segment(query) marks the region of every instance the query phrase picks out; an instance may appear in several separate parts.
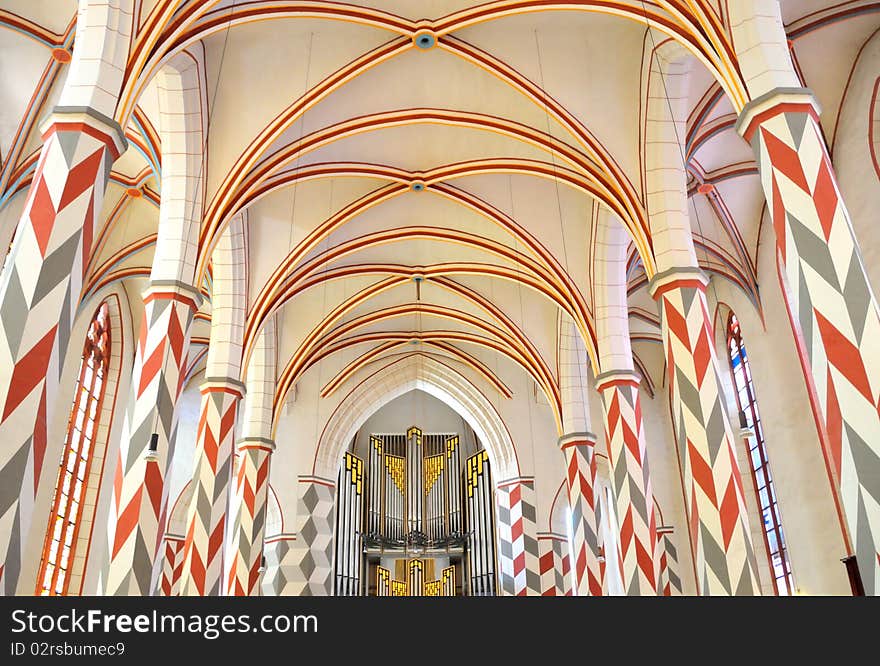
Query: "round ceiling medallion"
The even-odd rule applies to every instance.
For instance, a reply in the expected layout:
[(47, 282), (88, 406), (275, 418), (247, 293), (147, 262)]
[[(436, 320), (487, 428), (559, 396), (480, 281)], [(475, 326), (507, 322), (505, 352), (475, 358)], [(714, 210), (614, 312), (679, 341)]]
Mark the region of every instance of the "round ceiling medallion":
[(60, 63), (69, 63), (72, 57), (69, 51), (65, 49), (61, 48), (55, 48), (51, 51), (51, 55), (54, 60)]
[(135, 198), (139, 198), (143, 195), (141, 189), (135, 187), (131, 187), (126, 190), (126, 194), (130, 197)]
[(424, 182), (420, 181), (416, 181), (411, 184), (411, 190), (415, 192), (420, 192), (425, 190), (426, 186)]
[(425, 50), (432, 48), (436, 43), (436, 38), (431, 32), (421, 32), (414, 35), (413, 41), (418, 48)]
[(708, 194), (714, 191), (715, 189), (714, 185), (707, 183), (702, 183), (697, 188), (698, 193), (703, 194)]

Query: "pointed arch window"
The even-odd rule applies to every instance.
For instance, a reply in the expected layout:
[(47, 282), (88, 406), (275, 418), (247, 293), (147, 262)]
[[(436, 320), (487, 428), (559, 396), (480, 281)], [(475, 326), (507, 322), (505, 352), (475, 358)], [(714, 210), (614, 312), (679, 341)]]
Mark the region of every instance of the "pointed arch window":
[(779, 595), (792, 595), (794, 591), (793, 579), (776, 495), (766, 448), (764, 434), (755, 394), (749, 362), (739, 322), (732, 311), (728, 317), (727, 332), (728, 348), (741, 424), (754, 432), (748, 441), (750, 466), (763, 526), (764, 541), (769, 560), (775, 592)]
[(65, 443), (60, 462), (37, 581), (36, 593), (40, 595), (66, 595), (70, 584), (70, 570), (76, 554), (79, 529), (82, 523), (85, 497), (103, 399), (105, 394), (110, 358), (110, 320), (108, 304), (104, 302), (98, 307), (87, 332)]

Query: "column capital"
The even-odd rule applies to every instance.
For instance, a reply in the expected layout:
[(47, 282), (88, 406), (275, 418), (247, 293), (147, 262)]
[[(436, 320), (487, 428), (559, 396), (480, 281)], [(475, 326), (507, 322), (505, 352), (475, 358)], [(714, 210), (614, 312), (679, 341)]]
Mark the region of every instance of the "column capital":
[(212, 392), (226, 392), (234, 395), (240, 399), (246, 394), (246, 385), (237, 379), (229, 377), (205, 377), (200, 386), (200, 393), (204, 394)]
[(144, 304), (154, 300), (175, 300), (189, 305), (196, 312), (201, 305), (203, 300), (202, 294), (192, 286), (179, 281), (169, 280), (152, 280), (149, 285), (142, 293)]
[(639, 374), (632, 370), (613, 370), (601, 373), (595, 377), (597, 391), (602, 391), (606, 388), (618, 385), (629, 385), (637, 388), (641, 385), (642, 378)]
[(763, 122), (781, 113), (792, 112), (808, 113), (817, 120), (821, 112), (821, 108), (813, 92), (809, 88), (797, 87), (780, 87), (772, 90), (752, 100), (746, 104), (740, 114), (735, 126), (738, 133), (750, 142), (756, 128)]
[(111, 118), (88, 106), (56, 106), (40, 124), (40, 129), (43, 140), (54, 131), (66, 129), (82, 131), (106, 143), (112, 154), (114, 160), (127, 150), (128, 144), (123, 130), (119, 124)]
[(559, 449), (564, 449), (570, 446), (576, 446), (581, 445), (594, 446), (597, 441), (597, 436), (591, 432), (586, 431), (584, 432), (575, 432), (562, 435), (558, 440)]
[(648, 283), (648, 289), (653, 299), (658, 300), (667, 290), (684, 287), (696, 288), (704, 291), (709, 282), (709, 278), (703, 270), (697, 267), (677, 267), (655, 274)]
[(253, 436), (242, 438), (237, 442), (236, 451), (240, 451), (254, 449), (264, 450), (273, 453), (277, 446), (273, 440), (266, 438)]
[(535, 481), (535, 477), (514, 477), (497, 482), (497, 488), (500, 489), (506, 488), (510, 486), (521, 484), (524, 485), (529, 485), (533, 486)]
[(670, 525), (661, 525), (656, 527), (656, 533), (659, 535), (666, 534), (670, 534), (674, 533), (674, 527)]

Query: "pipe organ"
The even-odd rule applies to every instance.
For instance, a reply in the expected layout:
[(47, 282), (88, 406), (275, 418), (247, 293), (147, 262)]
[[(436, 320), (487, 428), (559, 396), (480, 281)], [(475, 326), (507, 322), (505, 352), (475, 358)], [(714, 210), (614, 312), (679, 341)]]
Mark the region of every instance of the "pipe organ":
[(465, 458), (459, 434), (425, 433), (413, 425), (405, 434), (370, 434), (366, 461), (351, 452), (345, 453), (339, 473), (335, 554), (337, 595), (420, 596), (491, 595), (495, 593), (495, 548), (494, 495), (487, 453), (483, 450)]
[(466, 496), (468, 520), (467, 565), (471, 596), (494, 596), (495, 590), (494, 488), (491, 477), (488, 456), (484, 449), (467, 458), (465, 470)]
[(359, 542), (363, 518), (363, 503), (365, 479), (363, 461), (353, 454), (345, 452), (337, 486), (336, 538), (335, 542), (336, 584), (336, 596), (359, 596), (360, 592), (363, 558), (360, 552)]

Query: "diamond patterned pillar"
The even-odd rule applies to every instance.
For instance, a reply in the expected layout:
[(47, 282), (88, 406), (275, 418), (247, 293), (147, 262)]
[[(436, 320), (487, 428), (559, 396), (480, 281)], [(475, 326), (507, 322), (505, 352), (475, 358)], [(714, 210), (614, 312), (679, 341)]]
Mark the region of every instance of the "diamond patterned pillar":
[(244, 393), (244, 385), (235, 378), (206, 378), (201, 387), (202, 400), (197, 435), (192, 496), (188, 510), (183, 572), (181, 582), (181, 594), (187, 596), (220, 595), (222, 590), (222, 555), (231, 470), (233, 441), (238, 402)]
[(818, 107), (810, 90), (799, 88), (776, 88), (745, 105), (737, 126), (755, 154), (776, 237), (777, 256), (797, 345), (807, 370), (807, 387), (822, 416), (828, 448), (825, 452), (854, 547), (866, 595), (880, 595), (880, 389), (880, 310), (869, 280), (818, 122)]
[(640, 377), (632, 371), (610, 371), (597, 375), (596, 382), (602, 397), (610, 465), (612, 469), (612, 488), (614, 492), (620, 539), (620, 556), (624, 588), (627, 595), (655, 595), (657, 589), (656, 527), (653, 498), (642, 417), (639, 391)]
[(333, 582), (332, 578), (335, 510), (335, 482), (312, 476), (300, 476), (298, 480), (299, 496), (297, 521), (299, 527), (296, 540), (293, 545), (293, 579), (289, 581), (282, 594), (290, 594), (298, 596), (331, 596), (333, 591)]
[(121, 128), (111, 119), (88, 107), (57, 107), (42, 129), (44, 143), (11, 251), (0, 281), (0, 487), (0, 593), (15, 594), (27, 528), (30, 524), (47, 442), (47, 419), (54, 413), (60, 375), (81, 293), (82, 285), (112, 163), (127, 146)]
[(748, 527), (741, 478), (736, 462), (731, 427), (721, 397), (718, 360), (716, 356), (705, 294), (708, 281), (700, 269), (683, 267), (655, 275), (650, 284), (652, 296), (660, 302), (663, 338), (671, 397), (676, 440), (684, 481), (691, 542), (696, 562), (698, 591), (702, 595), (760, 595), (756, 569), (756, 563)]
[(594, 457), (595, 437), (592, 433), (578, 433), (561, 437), (559, 443), (565, 457), (566, 469), (566, 481), (572, 525), (572, 546), (577, 587), (575, 592), (576, 596), (602, 596), (602, 576), (599, 564), (599, 542), (594, 491), (596, 479), (596, 461)]
[[(175, 406), (185, 379), (185, 365), (189, 348), (191, 325), (201, 299), (200, 295), (189, 287), (178, 283), (167, 284), (154, 281), (144, 295), (145, 311), (137, 346), (132, 383), (133, 391), (125, 416), (115, 473), (110, 515), (110, 556), (104, 592), (109, 595), (149, 595), (154, 588), (154, 561), (166, 521), (167, 491), (164, 481), (168, 462), (172, 457), (177, 425)], [(150, 452), (151, 439), (155, 439), (156, 451)]]
[(234, 496), (231, 504), (233, 508), (232, 537), (230, 547), (230, 563), (228, 568), (227, 593), (238, 596), (250, 596), (256, 593), (258, 584), (267, 508), (268, 482), (271, 455), (275, 448), (274, 441), (257, 437), (240, 440), (237, 447), (238, 461), (238, 470)]
[(296, 535), (279, 534), (266, 541), (264, 547), (265, 567), (260, 588), (263, 596), (290, 596), (299, 593), (292, 591), (292, 587), (299, 575), (293, 573), (299, 571), (298, 556), (295, 546), (297, 541)]
[(496, 492), (499, 554), (499, 561), (501, 572), (501, 588), (504, 595), (526, 596), (541, 595), (541, 586), (537, 534), (534, 478), (516, 478), (498, 483)]
[(675, 528), (668, 526), (657, 526), (657, 547), (659, 554), (660, 574), (659, 594), (663, 596), (680, 596), (682, 592), (681, 580), (678, 574), (678, 566), (677, 551), (671, 539)]

